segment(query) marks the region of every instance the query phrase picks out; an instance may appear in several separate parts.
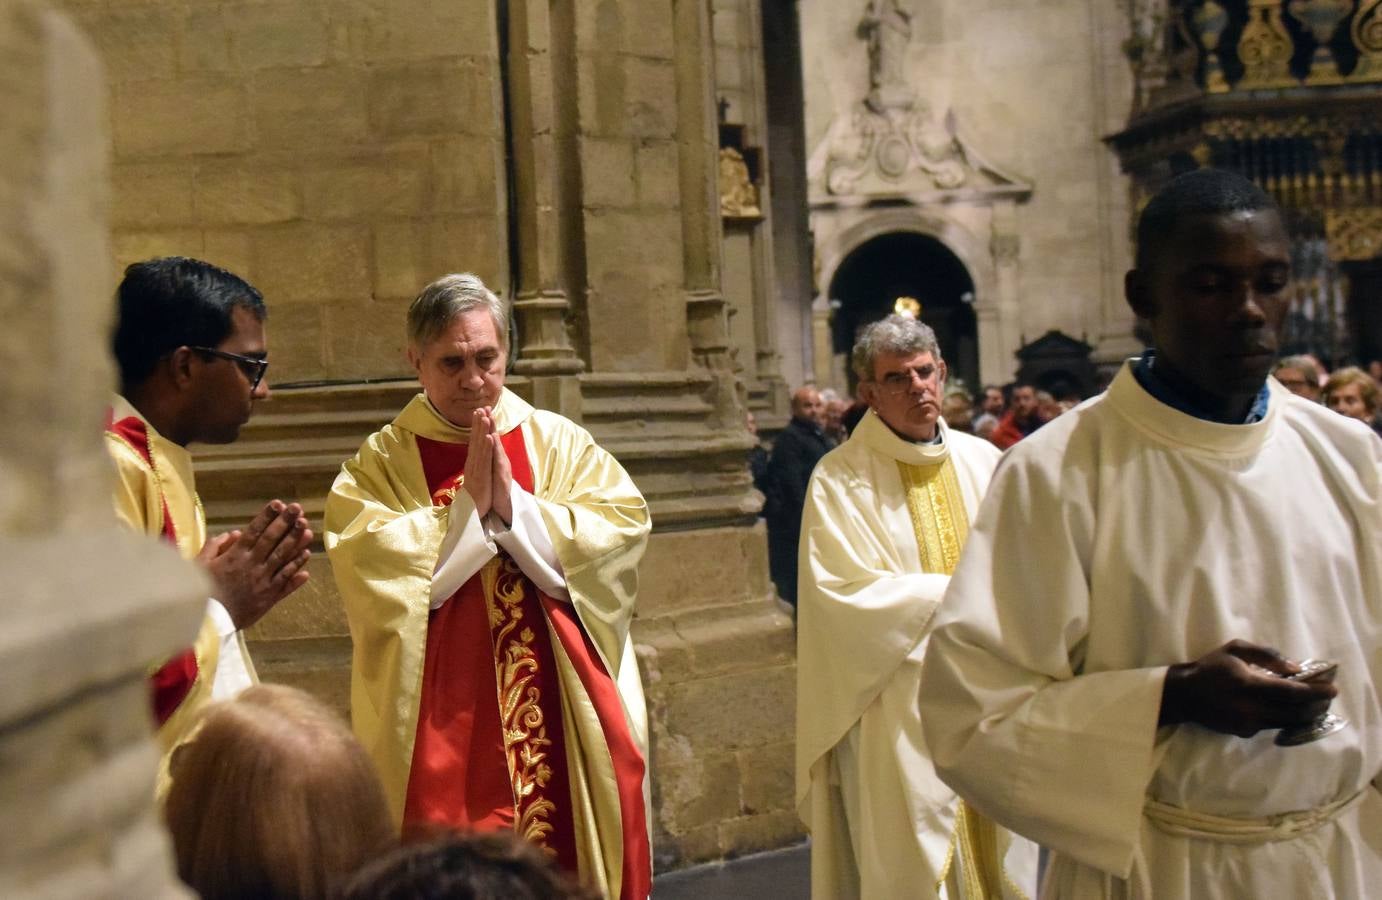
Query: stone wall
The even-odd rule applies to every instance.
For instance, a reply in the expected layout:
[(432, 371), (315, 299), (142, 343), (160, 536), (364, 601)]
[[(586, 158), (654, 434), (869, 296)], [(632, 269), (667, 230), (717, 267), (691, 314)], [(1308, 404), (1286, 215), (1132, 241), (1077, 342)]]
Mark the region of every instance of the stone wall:
[[(509, 385), (525, 397), (580, 421), (624, 464), (649, 500), (654, 524), (633, 632), (651, 710), (655, 853), (660, 870), (782, 845), (802, 835), (792, 807), (793, 637), (767, 580), (765, 540), (745, 459), (748, 448), (730, 314), (739, 296), (727, 300), (716, 189), (715, 52), (709, 5), (695, 0), (508, 0), (306, 0), (292, 3), (66, 2), (97, 35), (115, 82), (115, 257), (120, 263), (158, 253), (198, 254), (245, 274), (267, 294), (274, 392), (234, 445), (198, 450), (198, 483), (214, 531), (242, 524), (268, 496), (301, 499), (316, 522), (339, 465), (417, 389), (401, 376), (404, 305), (424, 283), (447, 271), (473, 269), (513, 301), (517, 327)], [(300, 684), (343, 708), (348, 701), (349, 636), (325, 555), (317, 553), (311, 582), (255, 627), (251, 648), (262, 677)], [(773, 297), (771, 268), (755, 273), (747, 297)], [(752, 363), (771, 362), (771, 333), (754, 336)], [(283, 390), (283, 380), (329, 381)]]
[(420, 286), (440, 273), (466, 267), (502, 289), (508, 283), (503, 136), (496, 28), (491, 3), (418, 0), (296, 0), (292, 3), (64, 0), (63, 4), (98, 43), (109, 74), (114, 148), (112, 221), (116, 267), (154, 255), (179, 254), (203, 258), (246, 276), (268, 296), (275, 381), (403, 375), (401, 312)]
[(10, 426), (0, 436), (0, 572), (6, 587), (0, 610), (0, 882), (0, 896), (59, 898), (183, 897), (154, 805), (154, 780), (159, 754), (153, 740), (145, 666), (174, 652), (195, 632), (206, 586), (172, 550), (128, 533), (116, 523), (109, 501), (111, 474), (100, 429), (113, 381), (106, 336), (110, 324), (107, 213), (108, 177), (104, 91), (96, 53), (67, 20), (36, 2), (0, 1), (0, 109), (6, 126), (0, 130), (0, 232), (0, 364), (6, 372), (0, 402)]

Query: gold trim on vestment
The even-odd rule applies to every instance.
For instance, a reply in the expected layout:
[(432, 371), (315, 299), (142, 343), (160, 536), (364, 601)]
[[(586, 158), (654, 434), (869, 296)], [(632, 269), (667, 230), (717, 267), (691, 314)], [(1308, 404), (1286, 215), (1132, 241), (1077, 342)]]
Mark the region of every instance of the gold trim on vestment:
[(948, 457), (936, 465), (914, 465), (898, 462), (899, 472), (906, 495), (908, 508), (916, 536), (923, 572), (952, 575), (969, 529), (968, 518), (953, 462)]
[(556, 852), (545, 843), (554, 828), (548, 819), (557, 807), (545, 791), (553, 773), (546, 760), (552, 741), (547, 735), (539, 688), (533, 683), (540, 669), (540, 661), (533, 645), (536, 636), (531, 626), (523, 623), (522, 603), (526, 594), (525, 579), (517, 563), (504, 555), (482, 569), (482, 580), (494, 642), (502, 732), (515, 806), (515, 833), (551, 854)]
[[(923, 572), (952, 575), (969, 530), (969, 520), (953, 462), (948, 456), (935, 465), (916, 465), (897, 462), (917, 543)], [(961, 890), (965, 899), (991, 898), (1002, 900), (1005, 880), (996, 825), (992, 821), (974, 811), (962, 799), (957, 806), (956, 822), (949, 850), (937, 884), (937, 892), (950, 876), (957, 854), (960, 859)]]

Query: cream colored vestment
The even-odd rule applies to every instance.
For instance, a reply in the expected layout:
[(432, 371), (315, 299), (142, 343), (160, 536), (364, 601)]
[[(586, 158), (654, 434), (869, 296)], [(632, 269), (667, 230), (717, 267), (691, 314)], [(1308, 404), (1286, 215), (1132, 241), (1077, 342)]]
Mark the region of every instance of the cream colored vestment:
[[(1366, 427), (1292, 395), (1273, 381), (1267, 416), (1257, 424), (1222, 425), (1190, 417), (1152, 398), (1125, 366), (1107, 393), (1060, 417), (1011, 450), (997, 471), (935, 629), (923, 670), (921, 709), (937, 770), (981, 811), (1053, 850), (1044, 896), (1057, 898), (1365, 898), (1382, 892), (1382, 703), (1382, 444)], [(1194, 659), (1235, 638), (1274, 647), (1290, 658), (1321, 657), (1339, 662), (1335, 711), (1351, 721), (1348, 729), (1306, 746), (1280, 748), (1269, 731), (1244, 740), (1191, 725), (1157, 729), (1166, 666)]]
[[(942, 442), (934, 445), (905, 442), (869, 411), (847, 442), (824, 457), (813, 472), (803, 518), (799, 579), (796, 780), (797, 809), (812, 832), (812, 892), (816, 898), (934, 898), (952, 853), (957, 823), (957, 798), (932, 769), (916, 701), (930, 626), (947, 587), (946, 560), (953, 567), (971, 513), (977, 509), (1000, 453), (990, 443), (941, 427)], [(1034, 883), (1035, 850), (1026, 844), (1027, 865)]]

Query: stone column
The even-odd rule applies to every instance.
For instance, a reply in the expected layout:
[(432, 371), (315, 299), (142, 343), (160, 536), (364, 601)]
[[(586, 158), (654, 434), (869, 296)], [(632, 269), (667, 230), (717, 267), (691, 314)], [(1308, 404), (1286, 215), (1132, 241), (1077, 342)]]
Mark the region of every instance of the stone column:
[(580, 419), (580, 387), (577, 375), (586, 368), (571, 341), (568, 319), (571, 293), (582, 284), (581, 253), (582, 240), (579, 209), (574, 202), (578, 189), (575, 107), (576, 71), (570, 42), (553, 40), (553, 30), (569, 35), (575, 27), (569, 6), (540, 0), (518, 0), (505, 6), (507, 34), (506, 72), (513, 207), (511, 212), (517, 239), (511, 249), (515, 257), (514, 307), (518, 320), (517, 372), (531, 377), (533, 401), (539, 406)]
[[(691, 349), (696, 361), (707, 368), (729, 371), (729, 332), (727, 303), (720, 291), (720, 255), (722, 235), (718, 198), (718, 138), (713, 75), (714, 45), (711, 32), (709, 4), (701, 0), (674, 0), (674, 32), (677, 45), (682, 48), (675, 61), (683, 264), (683, 284)], [(732, 414), (738, 403), (732, 395), (716, 404), (722, 415)]]
[[(1016, 201), (1009, 199), (995, 201), (992, 214), (991, 243), (997, 311), (997, 323), (989, 319), (997, 341), (988, 340), (989, 336), (981, 333), (980, 340), (982, 349), (981, 378), (984, 382), (1005, 383), (1011, 379), (1017, 368), (1015, 353), (1021, 344), (1022, 314), (1019, 281), (1020, 237), (1016, 213)], [(980, 328), (988, 317), (980, 315)]]
[(5, 126), (0, 141), (0, 312), (6, 324), (0, 348), (7, 427), (0, 436), (0, 572), (6, 591), (0, 606), (0, 853), (0, 896), (59, 898), (187, 897), (173, 873), (167, 838), (156, 816), (153, 797), (157, 761), (145, 674), (148, 663), (173, 653), (195, 634), (205, 590), (199, 578), (173, 551), (119, 528), (110, 507), (110, 471), (100, 430), (113, 379), (107, 348), (111, 312), (108, 225), (108, 131), (101, 71), (93, 49), (66, 19), (35, 2), (0, 2), (0, 99)]

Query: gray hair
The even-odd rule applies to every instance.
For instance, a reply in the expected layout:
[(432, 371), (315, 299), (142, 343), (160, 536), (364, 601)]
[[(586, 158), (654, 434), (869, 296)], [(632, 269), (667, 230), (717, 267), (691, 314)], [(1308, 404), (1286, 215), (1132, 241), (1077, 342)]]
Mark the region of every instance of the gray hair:
[(1320, 372), (1318, 366), (1311, 358), (1301, 355), (1283, 357), (1275, 365), (1272, 371), (1273, 375), (1282, 370), (1288, 368), (1298, 370), (1306, 381), (1314, 388), (1318, 390), (1321, 382)]
[(509, 337), (507, 315), (503, 302), (487, 287), (479, 277), (471, 273), (445, 275), (426, 286), (409, 307), (407, 318), (408, 341), (414, 346), (420, 348), (441, 336), (457, 317), (473, 309), (481, 308), (487, 311), (492, 318), (501, 347), (507, 350)]
[(851, 363), (854, 373), (861, 382), (873, 381), (875, 372), (875, 362), (879, 355), (886, 353), (910, 354), (919, 353), (931, 353), (937, 362), (941, 362), (941, 354), (934, 331), (927, 325), (915, 319), (897, 315), (891, 315), (868, 326), (859, 335), (851, 353)]

